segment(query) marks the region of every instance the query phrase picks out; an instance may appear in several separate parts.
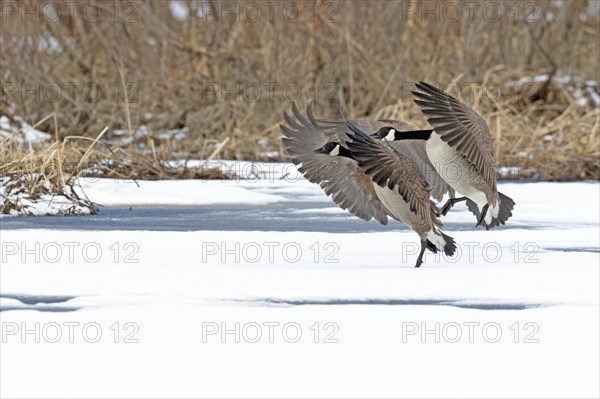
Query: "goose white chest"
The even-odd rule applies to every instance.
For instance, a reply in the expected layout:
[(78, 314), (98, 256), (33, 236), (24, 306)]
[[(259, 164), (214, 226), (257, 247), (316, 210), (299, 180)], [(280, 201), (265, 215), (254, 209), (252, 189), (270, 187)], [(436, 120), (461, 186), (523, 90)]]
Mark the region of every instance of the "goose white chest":
[(427, 154), (434, 167), (440, 176), (454, 189), (459, 193), (471, 199), (481, 208), (488, 202), (485, 193), (481, 190), (477, 188), (478, 175), (464, 158), (451, 147), (441, 139), (437, 133), (433, 132), (426, 145)]

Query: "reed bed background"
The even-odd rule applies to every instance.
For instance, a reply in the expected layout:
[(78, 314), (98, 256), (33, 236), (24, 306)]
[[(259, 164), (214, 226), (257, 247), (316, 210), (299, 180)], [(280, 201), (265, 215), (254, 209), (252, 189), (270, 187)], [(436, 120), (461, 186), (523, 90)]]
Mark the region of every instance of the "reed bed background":
[(548, 180), (600, 179), (599, 67), (600, 12), (596, 3), (585, 1), (494, 1), (477, 5), (460, 1), (308, 1), (271, 3), (247, 1), (212, 2), (204, 1), (80, 1), (71, 10), (58, 5), (59, 17), (45, 1), (2, 1), (0, 76), (2, 89), (1, 112), (13, 122), (17, 116), (52, 134), (52, 144), (28, 145), (15, 134), (3, 141), (0, 156), (2, 177), (30, 170), (60, 179), (81, 174), (146, 178), (191, 178), (200, 176), (198, 171), (172, 170), (163, 160), (210, 158), (260, 160), (288, 160), (279, 138), (283, 111), (289, 109), (292, 101), (314, 100), (316, 115), (325, 118), (339, 118), (337, 92), (342, 87), (353, 118), (397, 118), (428, 126), (409, 94), (420, 79), (436, 84), (472, 105), (489, 123), (499, 165), (518, 168), (518, 175)]

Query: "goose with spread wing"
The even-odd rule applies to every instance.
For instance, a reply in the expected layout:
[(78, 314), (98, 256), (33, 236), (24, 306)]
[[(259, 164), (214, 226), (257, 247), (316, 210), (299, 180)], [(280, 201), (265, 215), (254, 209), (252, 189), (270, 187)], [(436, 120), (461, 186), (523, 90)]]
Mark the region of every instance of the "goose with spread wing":
[(376, 139), (348, 119), (342, 102), (341, 107), (344, 118), (344, 128), (338, 123), (330, 123), (315, 120), (310, 103), (306, 106), (306, 118), (302, 115), (294, 104), (292, 108), (294, 119), (284, 112), (284, 118), (287, 125), (280, 125), (284, 135), (283, 142), (300, 172), (310, 181), (319, 185), (342, 208), (365, 220), (373, 218), (386, 225), (389, 217), (406, 223), (419, 235), (421, 242), (421, 250), (415, 266), (419, 267), (422, 263), (425, 249), (435, 252), (442, 251), (451, 257), (455, 252), (456, 246), (453, 238), (443, 233), (436, 206), (430, 199), (431, 189), (414, 157), (408, 156), (394, 148), (385, 141)]
[(415, 102), (421, 109), (433, 129), (407, 134), (391, 127), (382, 128), (377, 133), (380, 138), (394, 142), (406, 140), (410, 141), (419, 140), (424, 141), (427, 157), (439, 175), (457, 192), (464, 196), (459, 198), (451, 198), (441, 209), (444, 216), (454, 204), (466, 200), (468, 209), (476, 216), (477, 226), (484, 225), (487, 230), (505, 223), (511, 217), (515, 202), (509, 197), (497, 191), (496, 178), (496, 163), (493, 156), (493, 145), (487, 124), (477, 113), (454, 97), (425, 82), (420, 82), (416, 84), (418, 91), (413, 92)]

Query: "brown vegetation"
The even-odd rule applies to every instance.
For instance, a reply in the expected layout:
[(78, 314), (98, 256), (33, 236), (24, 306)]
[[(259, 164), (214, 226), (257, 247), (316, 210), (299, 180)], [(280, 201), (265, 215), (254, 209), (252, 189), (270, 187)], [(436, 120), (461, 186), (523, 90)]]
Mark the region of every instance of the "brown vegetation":
[[(599, 14), (588, 1), (540, 2), (493, 1), (493, 6), (460, 2), (356, 1), (278, 2), (270, 10), (264, 2), (240, 1), (230, 2), (182, 1), (190, 15), (182, 21), (174, 17), (167, 1), (78, 2), (78, 6), (56, 21), (42, 15), (46, 1), (18, 0), (14, 9), (2, 4), (2, 52), (0, 70), (3, 94), (1, 114), (22, 116), (32, 123), (53, 112), (57, 117), (56, 143), (38, 154), (50, 157), (68, 135), (95, 138), (106, 125), (109, 129), (103, 139), (112, 140), (112, 131), (122, 128), (131, 138), (138, 127), (145, 124), (150, 132), (141, 144), (131, 142), (109, 152), (102, 143), (95, 144), (87, 160), (100, 169), (107, 154), (131, 169), (109, 168), (112, 173), (133, 173), (138, 177), (183, 177), (156, 167), (163, 158), (208, 158), (217, 144), (229, 139), (218, 155), (232, 159), (287, 159), (280, 143), (278, 126), (283, 111), (289, 109), (292, 100), (315, 99), (319, 116), (338, 117), (336, 97), (339, 85), (343, 87), (353, 118), (399, 118), (427, 126), (410, 95), (416, 81), (426, 80), (458, 94), (487, 120), (491, 130), (499, 164), (533, 170), (543, 179), (600, 179), (600, 112), (595, 102), (579, 103), (575, 85), (588, 80), (599, 81)], [(81, 157), (90, 144), (80, 140), (67, 144), (63, 160)], [(189, 134), (182, 140), (158, 138), (161, 131), (185, 127)], [(552, 79), (510, 85), (524, 76), (532, 77), (547, 73)], [(19, 13), (26, 7), (39, 10), (41, 18), (37, 23)], [(16, 166), (12, 152), (2, 149), (2, 163)], [(55, 131), (50, 119), (39, 126), (42, 130)], [(86, 3), (101, 11), (96, 19), (93, 9), (84, 11)], [(38, 161), (46, 165), (59, 161), (49, 157)]]

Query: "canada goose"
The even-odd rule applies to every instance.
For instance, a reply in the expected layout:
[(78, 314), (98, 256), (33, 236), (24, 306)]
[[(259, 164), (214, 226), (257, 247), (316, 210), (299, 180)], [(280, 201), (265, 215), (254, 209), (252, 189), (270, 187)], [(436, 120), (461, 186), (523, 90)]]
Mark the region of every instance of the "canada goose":
[[(407, 224), (418, 233), (421, 240), (421, 251), (414, 267), (419, 267), (422, 263), (425, 249), (435, 252), (442, 249), (449, 257), (454, 254), (456, 247), (453, 238), (441, 232), (442, 223), (438, 218), (437, 209), (430, 199), (429, 186), (413, 160), (394, 149), (385, 142), (371, 138), (350, 121), (346, 120), (347, 128), (342, 135), (339, 128), (331, 129), (322, 126), (314, 119), (310, 102), (306, 105), (307, 120), (298, 110), (295, 105), (291, 107), (296, 120), (284, 113), (284, 119), (289, 126), (279, 125), (284, 135), (283, 141), (294, 162), (309, 181), (319, 184), (324, 190), (342, 208), (365, 220), (374, 218), (383, 224), (387, 224), (388, 216)], [(346, 117), (345, 111), (342, 104), (342, 114)]]
[[(425, 82), (420, 82), (415, 85), (421, 91), (414, 91), (415, 103), (421, 107), (424, 114), (433, 128), (432, 133), (425, 130), (407, 136), (401, 132), (394, 131), (393, 140), (425, 140), (427, 156), (439, 174), (450, 186), (464, 196), (460, 198), (451, 198), (441, 209), (444, 216), (454, 204), (461, 201), (467, 201), (468, 208), (477, 218), (477, 226), (483, 224), (487, 230), (505, 223), (512, 215), (512, 210), (515, 204), (511, 198), (497, 191), (496, 176), (496, 163), (493, 156), (493, 145), (489, 130), (484, 120), (469, 107), (450, 95)], [(389, 132), (390, 128), (382, 128), (377, 134), (388, 141), (392, 137)]]
[[(412, 124), (395, 120), (378, 120), (374, 121), (366, 120), (356, 120), (352, 123), (366, 134), (379, 139), (385, 138), (394, 149), (411, 159), (417, 166), (421, 174), (426, 180), (430, 187), (431, 196), (437, 201), (442, 201), (444, 195), (448, 194), (450, 198), (455, 198), (455, 191), (438, 173), (428, 157), (426, 151), (426, 142), (422, 140), (422, 135), (433, 130), (422, 131), (418, 130), (416, 126)], [(345, 121), (328, 121), (315, 119), (318, 126), (327, 135), (329, 140), (333, 142), (340, 142), (345, 143), (349, 136), (345, 133), (348, 129)], [(401, 134), (404, 140), (395, 140), (394, 136)], [(385, 130), (387, 138), (381, 136)], [(410, 139), (412, 137), (417, 139)]]

